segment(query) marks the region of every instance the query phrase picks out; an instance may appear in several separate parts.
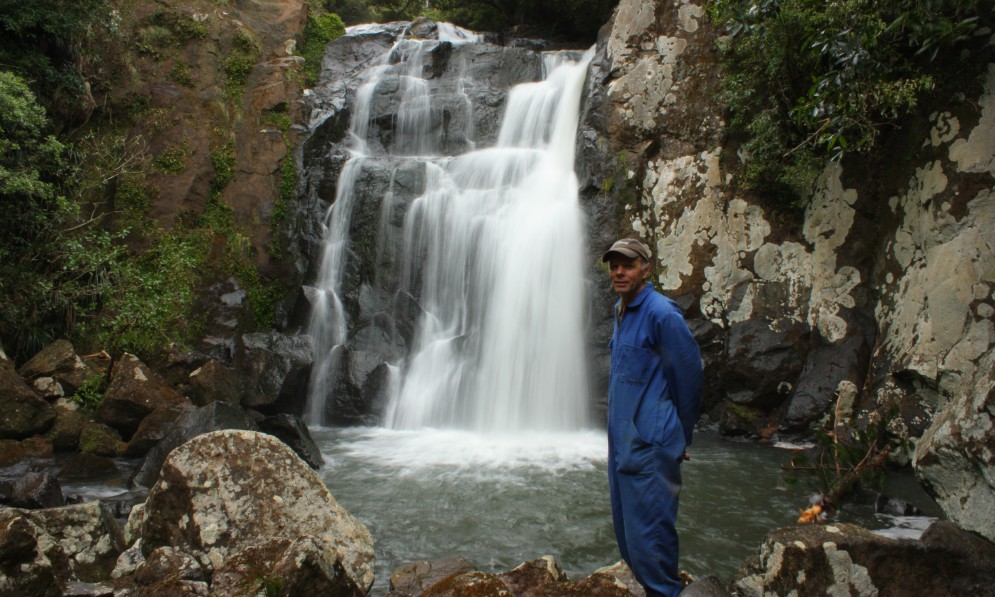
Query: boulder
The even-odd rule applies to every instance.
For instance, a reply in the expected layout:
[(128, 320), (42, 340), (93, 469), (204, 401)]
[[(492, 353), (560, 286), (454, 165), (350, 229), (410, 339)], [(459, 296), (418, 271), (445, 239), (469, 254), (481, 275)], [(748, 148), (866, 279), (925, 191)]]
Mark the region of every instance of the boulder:
[(33, 380), (31, 384), (41, 397), (49, 401), (53, 401), (65, 397), (65, 390), (60, 382), (51, 377), (40, 377)]
[(53, 538), (68, 558), (75, 578), (85, 582), (97, 582), (109, 579), (124, 545), (121, 529), (108, 507), (99, 501), (39, 510), (23, 511), (23, 515)]
[(969, 393), (954, 397), (934, 419), (933, 423), (917, 444), (913, 463), (917, 476), (949, 518), (964, 528), (979, 533), (990, 541), (995, 541), (995, 467), (995, 390), (995, 351), (990, 351), (981, 366), (977, 381)]
[(57, 542), (42, 529), (15, 510), (3, 507), (0, 511), (0, 594), (48, 597), (57, 597), (63, 595), (60, 586), (73, 576), (68, 559)]
[(317, 537), (305, 537), (294, 540), (283, 538), (271, 538), (257, 545), (251, 546), (227, 558), (221, 566), (215, 570), (211, 585), (211, 593), (220, 597), (236, 597), (244, 595), (271, 594), (273, 587), (279, 587), (280, 595), (330, 595), (346, 597), (361, 597), (366, 594), (349, 575), (336, 555), (336, 549)]
[(608, 581), (617, 586), (623, 588), (636, 597), (645, 597), (645, 592), (642, 586), (639, 584), (631, 570), (625, 562), (621, 560), (612, 565), (595, 570), (590, 577), (579, 582), (578, 585), (582, 587), (591, 582), (596, 582), (600, 585), (603, 581)]
[(113, 365), (110, 375), (110, 382), (96, 414), (98, 420), (118, 430), (125, 439), (130, 439), (139, 426), (142, 420), (158, 407), (182, 404), (188, 400), (170, 387), (165, 382), (134, 355), (125, 353)]
[(11, 440), (0, 440), (0, 467), (23, 466), (32, 460), (50, 458), (53, 453), (53, 446), (51, 442), (41, 436), (34, 436), (21, 441)]
[(284, 413), (264, 418), (258, 425), (259, 431), (275, 436), (293, 449), (298, 456), (314, 469), (319, 469), (324, 463), (323, 455), (311, 436), (307, 427), (299, 417)]
[(293, 409), (305, 394), (313, 359), (310, 338), (305, 336), (289, 336), (274, 332), (246, 334), (242, 336), (242, 348), (238, 362), (238, 370), (241, 374), (245, 391), (242, 401), (243, 406), (255, 407), (270, 406), (278, 401)]
[(803, 367), (799, 343), (802, 338), (802, 331), (794, 327), (783, 330), (761, 320), (748, 320), (730, 326), (728, 341), (728, 356), (725, 386), (727, 393), (739, 396), (735, 403), (768, 411), (786, 401)]
[(270, 539), (283, 538), (291, 539), (314, 538), (328, 551), (326, 559), (340, 562), (350, 579), (365, 593), (372, 586), (374, 557), (372, 538), (368, 530), (337, 503), (316, 473), (287, 446), (272, 436), (252, 431), (225, 430), (200, 435), (173, 451), (162, 466), (160, 479), (151, 490), (146, 502), (142, 529), (143, 551), (150, 553), (158, 547), (171, 546), (191, 554), (208, 570), (214, 571), (229, 557)]
[(124, 451), (124, 455), (128, 457), (141, 457), (146, 455), (151, 449), (162, 441), (174, 429), (177, 422), (185, 415), (195, 410), (195, 406), (189, 402), (180, 403), (163, 406), (157, 408), (144, 418), (129, 441)]
[(105, 478), (118, 474), (118, 469), (113, 459), (107, 457), (89, 453), (80, 453), (73, 456), (62, 466), (57, 475), (61, 479), (67, 480), (72, 479), (87, 480)]
[(206, 433), (226, 429), (256, 430), (256, 424), (241, 408), (224, 402), (215, 402), (190, 411), (179, 418), (165, 437), (148, 452), (131, 477), (130, 482), (132, 486), (151, 487), (158, 479), (162, 464), (173, 450), (196, 436)]
[(65, 340), (57, 340), (44, 348), (18, 369), (18, 375), (27, 380), (35, 380), (46, 377), (53, 379), (61, 385), (65, 392), (70, 394), (99, 373), (93, 369), (78, 356), (72, 344)]
[(46, 433), (46, 437), (51, 441), (55, 450), (64, 451), (76, 450), (79, 445), (79, 440), (84, 424), (88, 419), (81, 411), (78, 405), (70, 399), (58, 399), (53, 406), (56, 416), (51, 429)]
[(56, 477), (44, 472), (27, 472), (12, 483), (9, 505), (18, 508), (24, 508), (33, 509), (65, 506), (65, 500), (59, 483)]
[(16, 373), (12, 362), (0, 350), (0, 439), (21, 439), (44, 433), (51, 425), (55, 418), (55, 413), (50, 404), (36, 393), (34, 389), (22, 380)]
[[(642, 588), (635, 584), (636, 592), (630, 592), (628, 585), (617, 578), (614, 571), (624, 577), (625, 573), (616, 565), (611, 571), (605, 569), (577, 582), (570, 581), (552, 556), (545, 556), (522, 564), (511, 571), (498, 574), (475, 571), (449, 574), (420, 593), (403, 593), (399, 595), (430, 595), (434, 597), (461, 597), (467, 595), (508, 596), (617, 597), (645, 596)], [(629, 582), (636, 583), (629, 573)]]
[(394, 570), (390, 578), (390, 592), (392, 596), (401, 597), (417, 597), (430, 587), (451, 576), (473, 571), (474, 567), (470, 561), (461, 557), (455, 556), (433, 561), (419, 561), (399, 567)]
[(147, 587), (161, 585), (167, 582), (186, 581), (206, 582), (207, 578), (204, 569), (196, 559), (189, 555), (170, 547), (159, 547), (147, 555), (142, 562), (137, 565), (134, 574), (134, 579), (137, 585)]
[(217, 400), (236, 404), (240, 403), (240, 385), (238, 377), (235, 372), (218, 361), (211, 359), (189, 374), (189, 382), (191, 389), (191, 398), (196, 405), (201, 406)]
[(83, 424), (79, 438), (79, 452), (86, 454), (92, 454), (100, 456), (113, 457), (121, 455), (124, 451), (125, 445), (117, 431), (106, 425), (93, 421), (88, 421)]
[(809, 525), (779, 529), (769, 534), (760, 548), (758, 556), (746, 562), (734, 581), (736, 594), (745, 597), (777, 594), (836, 595), (995, 595), (995, 546), (951, 524), (933, 524), (919, 541), (899, 540), (882, 537), (858, 526), (846, 524)]

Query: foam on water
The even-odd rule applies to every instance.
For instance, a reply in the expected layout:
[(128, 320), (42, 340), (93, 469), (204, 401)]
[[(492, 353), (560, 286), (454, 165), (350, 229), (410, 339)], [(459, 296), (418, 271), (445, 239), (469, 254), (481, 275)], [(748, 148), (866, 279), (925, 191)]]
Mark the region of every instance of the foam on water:
[(339, 455), (325, 454), (330, 461), (343, 457), (380, 469), (385, 473), (407, 476), (431, 477), (435, 475), (501, 479), (516, 476), (525, 471), (553, 473), (570, 470), (590, 470), (604, 467), (607, 455), (607, 440), (603, 431), (486, 433), (446, 429), (399, 430), (383, 428), (348, 428), (334, 431), (342, 439)]

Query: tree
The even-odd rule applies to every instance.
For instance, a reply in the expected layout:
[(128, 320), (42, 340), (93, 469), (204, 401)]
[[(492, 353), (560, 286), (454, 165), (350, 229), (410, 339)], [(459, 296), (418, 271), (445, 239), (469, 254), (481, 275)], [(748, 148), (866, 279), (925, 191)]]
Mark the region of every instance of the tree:
[(80, 306), (97, 299), (107, 283), (102, 274), (118, 254), (111, 235), (92, 226), (93, 221), (81, 219), (78, 204), (63, 193), (63, 181), (69, 178), (72, 170), (68, 148), (51, 134), (48, 117), (23, 79), (12, 72), (0, 71), (0, 339), (15, 359), (29, 355), (73, 327)]

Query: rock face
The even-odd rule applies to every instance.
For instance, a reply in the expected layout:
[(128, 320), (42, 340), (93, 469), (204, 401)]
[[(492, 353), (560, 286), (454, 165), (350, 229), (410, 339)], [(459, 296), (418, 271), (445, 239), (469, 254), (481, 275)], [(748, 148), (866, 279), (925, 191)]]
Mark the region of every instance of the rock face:
[(919, 541), (900, 541), (877, 536), (862, 528), (850, 525), (809, 525), (778, 530), (770, 534), (761, 548), (758, 558), (746, 565), (734, 583), (737, 595), (744, 597), (797, 594), (814, 595), (995, 595), (995, 547), (949, 523), (934, 523)]
[[(578, 171), (591, 226), (590, 246), (592, 263), (614, 237), (634, 234), (653, 248), (656, 287), (680, 302), (703, 348), (708, 379), (705, 402), (725, 433), (759, 436), (804, 431), (838, 403), (844, 415), (870, 410), (900, 414), (889, 421), (888, 431), (896, 440), (918, 440), (913, 459), (919, 476), (955, 521), (990, 538), (995, 525), (982, 519), (995, 503), (992, 441), (991, 372), (995, 337), (995, 249), (990, 238), (995, 225), (995, 143), (995, 63), (991, 45), (964, 59), (986, 84), (910, 120), (885, 141), (885, 154), (906, 156), (871, 165), (861, 160), (826, 166), (798, 222), (777, 218), (761, 198), (735, 191), (729, 183), (739, 159), (727, 138), (724, 107), (720, 103), (716, 42), (719, 37), (697, 1), (622, 0), (611, 23), (604, 29), (592, 67), (579, 142)], [(595, 376), (603, 385), (607, 360), (602, 341), (610, 334), (610, 293), (596, 291), (593, 312), (601, 315), (592, 325)], [(592, 267), (592, 283), (604, 288), (605, 272)]]
[[(341, 279), (342, 306), (349, 333), (341, 349), (337, 349), (333, 377), (318, 390), (326, 393), (324, 420), (339, 424), (376, 423), (390, 376), (389, 368), (407, 355), (421, 309), (402, 284), (405, 244), (404, 223), (414, 200), (423, 194), (429, 172), (425, 160), (407, 158), (416, 155), (459, 156), (476, 147), (494, 146), (509, 88), (518, 83), (540, 80), (543, 66), (541, 53), (529, 48), (486, 43), (463, 44), (438, 39), (438, 27), (429, 21), (421, 21), (406, 31), (407, 23), (360, 30), (331, 42), (326, 49), (321, 83), (309, 97), (311, 135), (303, 144), (302, 165), (309, 188), (294, 217), (308, 244), (300, 246), (302, 263), (308, 263), (307, 279), (317, 280), (321, 253), (322, 230), (316, 229), (339, 192), (348, 195), (348, 244)], [(363, 136), (363, 157), (349, 162), (347, 175), (342, 173), (350, 154), (349, 122), (357, 110), (357, 92), (367, 68), (381, 55), (385, 56), (376, 84), (369, 86), (369, 125)], [(412, 78), (406, 70), (417, 68), (432, 105), (417, 126), (411, 125), (412, 102), (404, 103)], [(305, 287), (304, 298), (312, 303), (324, 299), (319, 290)], [(406, 43), (409, 38), (423, 39), (418, 43)], [(319, 341), (326, 335), (311, 331)], [(411, 287), (419, 287), (419, 280), (411, 280)]]
[(313, 537), (315, 542), (309, 549), (308, 565), (324, 571), (339, 564), (348, 579), (364, 593), (372, 586), (374, 556), (372, 539), (366, 528), (338, 505), (318, 476), (283, 443), (267, 435), (249, 431), (220, 431), (199, 436), (173, 451), (163, 466), (160, 479), (150, 492), (145, 506), (142, 530), (143, 550), (147, 555), (157, 548), (171, 546), (194, 556), (206, 570), (215, 571), (229, 558), (271, 539)]

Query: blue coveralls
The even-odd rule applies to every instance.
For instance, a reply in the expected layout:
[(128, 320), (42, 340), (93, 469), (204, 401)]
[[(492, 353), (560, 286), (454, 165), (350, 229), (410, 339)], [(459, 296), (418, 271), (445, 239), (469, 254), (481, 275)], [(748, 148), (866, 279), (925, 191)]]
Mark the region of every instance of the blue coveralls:
[(693, 428), (699, 414), (703, 375), (700, 351), (676, 303), (656, 292), (648, 282), (619, 318), (621, 302), (617, 304), (611, 347), (608, 414), (609, 459), (608, 463), (609, 485), (615, 534), (622, 556), (650, 597), (678, 595), (682, 587), (678, 574), (678, 541), (676, 521), (681, 483), (681, 459), (686, 447), (691, 444)]

